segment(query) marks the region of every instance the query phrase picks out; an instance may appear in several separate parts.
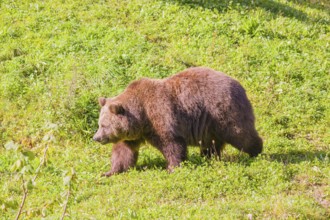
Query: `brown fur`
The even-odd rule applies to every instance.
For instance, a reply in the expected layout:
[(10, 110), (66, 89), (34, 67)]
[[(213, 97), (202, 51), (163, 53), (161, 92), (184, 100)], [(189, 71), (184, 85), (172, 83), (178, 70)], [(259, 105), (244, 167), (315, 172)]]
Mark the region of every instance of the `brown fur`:
[(251, 156), (256, 156), (262, 152), (263, 144), (255, 128), (255, 120), (252, 107), (242, 86), (235, 80), (224, 74), (208, 68), (198, 67), (188, 69), (168, 78), (160, 80), (144, 78), (131, 83), (123, 93), (113, 98), (100, 98), (98, 103), (102, 106), (99, 121), (99, 129), (93, 139), (104, 144), (111, 142), (115, 144), (112, 151), (112, 169), (104, 175), (108, 176), (125, 171), (136, 164), (140, 142), (146, 141), (160, 150), (166, 159), (170, 171), (187, 158), (187, 145), (201, 146), (201, 155), (210, 156), (214, 154), (219, 155), (225, 143), (228, 143)]

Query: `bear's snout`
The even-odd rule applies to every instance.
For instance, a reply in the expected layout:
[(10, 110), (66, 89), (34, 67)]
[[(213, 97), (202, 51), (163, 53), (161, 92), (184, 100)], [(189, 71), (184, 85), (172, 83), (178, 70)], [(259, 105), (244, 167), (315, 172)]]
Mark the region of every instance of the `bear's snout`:
[(95, 135), (93, 137), (94, 142), (95, 141), (100, 142), (101, 140), (101, 138)]
[(102, 144), (106, 144), (110, 142), (110, 139), (107, 137), (103, 137), (101, 134), (100, 136), (98, 131), (93, 137), (93, 140), (98, 142)]
[(93, 137), (93, 140), (98, 142), (102, 142), (102, 138), (103, 140), (100, 130), (98, 130)]

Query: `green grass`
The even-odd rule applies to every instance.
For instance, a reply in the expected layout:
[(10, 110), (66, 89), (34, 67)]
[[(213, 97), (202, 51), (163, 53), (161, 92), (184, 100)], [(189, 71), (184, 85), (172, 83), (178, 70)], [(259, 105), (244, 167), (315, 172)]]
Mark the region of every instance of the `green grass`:
[[(25, 182), (34, 177), (46, 146), (48, 146), (46, 161), (38, 173), (34, 186), (30, 186), (21, 217), (25, 219), (41, 218), (58, 219), (62, 215), (67, 193), (70, 188), (66, 217), (74, 219), (245, 219), (251, 214), (253, 219), (328, 219), (330, 215), (330, 55), (330, 4), (325, 0), (264, 0), (225, 0), (221, 1), (193, 0), (167, 0), (97, 1), (89, 0), (73, 1), (19, 1), (1, 0), (0, 8), (0, 218), (12, 219), (16, 216), (23, 196), (22, 183), (18, 173), (23, 173)], [(197, 148), (189, 148), (189, 159), (171, 175), (166, 172), (164, 159), (159, 152), (149, 146), (143, 146), (137, 167), (126, 173), (108, 178), (99, 177), (110, 168), (109, 160), (111, 145), (103, 146), (91, 141), (96, 128), (99, 108), (97, 102), (99, 96), (113, 96), (120, 93), (130, 81), (142, 77), (165, 78), (189, 66), (207, 66), (224, 72), (239, 80), (246, 89), (254, 108), (257, 121), (257, 128), (264, 140), (265, 146), (263, 155), (252, 159), (227, 145), (221, 161), (208, 161), (200, 157)], [(12, 166), (19, 160), (21, 165)]]

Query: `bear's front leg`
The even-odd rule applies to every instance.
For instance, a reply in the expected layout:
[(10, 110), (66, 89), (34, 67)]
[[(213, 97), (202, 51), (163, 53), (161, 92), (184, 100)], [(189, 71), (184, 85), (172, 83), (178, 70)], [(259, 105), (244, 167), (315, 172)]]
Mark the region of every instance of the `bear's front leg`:
[(138, 158), (139, 142), (135, 141), (125, 141), (114, 144), (112, 151), (111, 162), (111, 170), (102, 175), (109, 177), (114, 174), (124, 172), (128, 170), (131, 167), (135, 166), (136, 163)]

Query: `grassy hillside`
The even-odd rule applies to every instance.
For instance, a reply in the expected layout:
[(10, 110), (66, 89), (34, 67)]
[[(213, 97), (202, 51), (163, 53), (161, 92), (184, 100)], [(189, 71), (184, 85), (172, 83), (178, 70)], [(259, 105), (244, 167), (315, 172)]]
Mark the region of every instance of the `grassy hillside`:
[[(64, 214), (66, 218), (81, 219), (249, 219), (328, 219), (330, 215), (330, 60), (330, 3), (326, 0), (231, 0), (186, 0), (122, 0), (87, 0), (19, 1), (1, 0), (0, 8), (0, 218), (13, 220), (18, 213), (22, 219), (42, 218), (58, 219)], [(210, 161), (200, 158), (198, 148), (189, 147), (189, 159), (171, 175), (166, 172), (164, 159), (160, 153), (150, 146), (142, 146), (137, 167), (126, 173), (108, 178), (99, 176), (110, 168), (109, 160), (111, 145), (100, 145), (90, 140), (96, 130), (99, 107), (96, 100), (100, 96), (113, 96), (120, 93), (130, 81), (141, 77), (164, 78), (190, 66), (207, 66), (226, 73), (240, 81), (245, 88), (254, 107), (257, 123), (257, 128), (265, 143), (264, 153), (253, 160), (228, 145), (220, 162), (214, 159)], [(25, 203), (21, 204), (25, 194)]]

